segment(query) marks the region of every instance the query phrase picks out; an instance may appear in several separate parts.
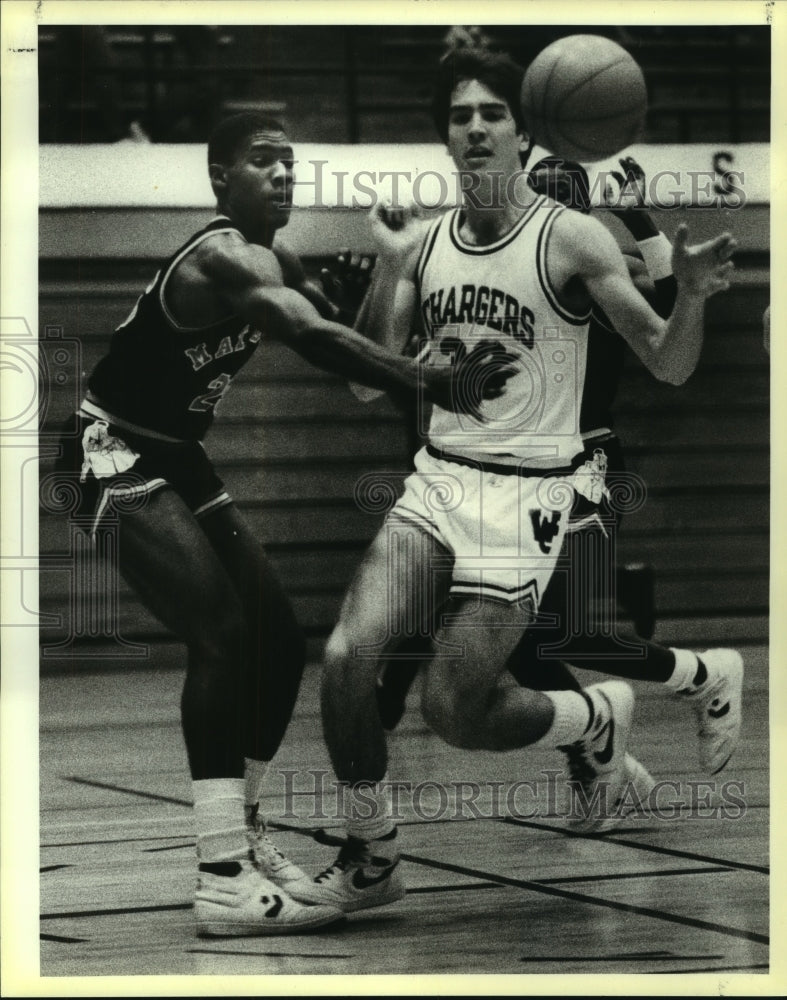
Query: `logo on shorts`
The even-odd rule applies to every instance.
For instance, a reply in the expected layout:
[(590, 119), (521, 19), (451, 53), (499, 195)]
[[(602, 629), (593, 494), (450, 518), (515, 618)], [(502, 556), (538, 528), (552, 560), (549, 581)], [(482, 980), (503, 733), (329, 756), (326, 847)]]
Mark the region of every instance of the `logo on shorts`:
[(543, 511), (535, 509), (530, 511), (530, 515), (533, 528), (534, 539), (538, 542), (539, 547), (542, 553), (549, 554), (553, 542), (558, 532), (561, 513), (558, 511), (553, 511), (550, 518), (546, 517)]

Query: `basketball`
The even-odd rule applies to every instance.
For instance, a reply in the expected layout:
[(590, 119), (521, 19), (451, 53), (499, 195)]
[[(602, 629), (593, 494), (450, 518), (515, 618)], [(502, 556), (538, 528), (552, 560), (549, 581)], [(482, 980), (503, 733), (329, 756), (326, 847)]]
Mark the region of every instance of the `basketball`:
[(593, 162), (614, 156), (637, 139), (642, 129), (647, 108), (647, 93), (642, 70), (629, 53), (617, 43), (599, 35), (571, 35), (550, 44), (531, 63), (524, 76), (521, 99), (523, 118), (532, 139), (556, 155), (582, 162)]

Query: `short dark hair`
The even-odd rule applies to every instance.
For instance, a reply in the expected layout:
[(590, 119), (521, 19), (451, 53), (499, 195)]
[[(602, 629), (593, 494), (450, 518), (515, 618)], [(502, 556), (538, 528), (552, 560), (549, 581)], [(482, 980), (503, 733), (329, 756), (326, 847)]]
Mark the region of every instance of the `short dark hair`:
[(437, 132), (443, 142), (447, 142), (451, 96), (456, 87), (461, 81), (478, 80), (505, 101), (520, 132), (527, 131), (521, 110), (521, 91), (524, 69), (506, 54), (481, 47), (463, 47), (450, 50), (440, 61), (433, 90), (432, 113)]
[(554, 156), (548, 156), (538, 161), (528, 172), (528, 182), (531, 188), (540, 194), (545, 194), (558, 202), (583, 213), (587, 213), (591, 210), (589, 177), (584, 167), (577, 162)]
[(231, 116), (221, 121), (211, 134), (208, 141), (208, 164), (217, 163), (228, 165), (234, 163), (243, 145), (252, 134), (261, 131), (276, 131), (284, 133), (284, 127), (280, 121), (261, 111), (246, 111)]

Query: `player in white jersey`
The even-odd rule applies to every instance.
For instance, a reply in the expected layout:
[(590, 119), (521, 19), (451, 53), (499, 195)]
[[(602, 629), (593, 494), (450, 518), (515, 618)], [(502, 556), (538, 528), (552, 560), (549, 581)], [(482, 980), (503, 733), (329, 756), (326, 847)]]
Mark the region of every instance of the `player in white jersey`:
[[(436, 120), (466, 191), (463, 207), (427, 230), (407, 213), (375, 212), (379, 254), (365, 312), (368, 331), (387, 346), (401, 349), (417, 319), (426, 319), (430, 365), (462, 365), (469, 377), (462, 382), (478, 390), (486, 377), (478, 347), (486, 339), (501, 339), (518, 354), (522, 372), (509, 380), (506, 398), (493, 402), (464, 399), (462, 420), (434, 409), (426, 447), (416, 456), (416, 469), (357, 571), (326, 649), (322, 696), (324, 733), (338, 779), (347, 783), (346, 842), (335, 862), (298, 898), (333, 903), (348, 912), (394, 901), (404, 896), (395, 826), (386, 792), (387, 749), (374, 695), (379, 666), (414, 621), (427, 630), (440, 608), (434, 655), (425, 671), (421, 709), (430, 727), (450, 744), (468, 749), (513, 750), (529, 745), (555, 748), (579, 742), (598, 764), (598, 788), (613, 802), (626, 782), (626, 747), (633, 706), (632, 689), (622, 681), (607, 681), (582, 691), (541, 692), (520, 688), (506, 677), (506, 664), (550, 576), (567, 527), (577, 481), (570, 465), (583, 448), (578, 428), (590, 297), (598, 303), (656, 377), (678, 384), (690, 375), (700, 354), (704, 299), (728, 286), (733, 240), (727, 235), (689, 248), (685, 228), (678, 233), (673, 262), (679, 292), (671, 318), (662, 321), (634, 288), (616, 242), (600, 222), (565, 211), (528, 188), (519, 160), (531, 147), (517, 102), (522, 70), (503, 56), (466, 50), (442, 62), (435, 106)], [(604, 485), (599, 475), (586, 475), (583, 490), (594, 494)]]

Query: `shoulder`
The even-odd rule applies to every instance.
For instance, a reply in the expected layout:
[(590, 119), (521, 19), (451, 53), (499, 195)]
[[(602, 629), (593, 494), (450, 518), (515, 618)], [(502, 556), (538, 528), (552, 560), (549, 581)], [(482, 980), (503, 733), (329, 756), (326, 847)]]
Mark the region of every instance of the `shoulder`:
[(282, 281), (282, 269), (274, 253), (268, 248), (246, 241), (242, 235), (235, 231), (224, 231), (213, 234), (199, 243), (193, 250), (193, 262), (203, 276), (218, 284), (229, 283), (233, 284), (250, 282), (281, 285)]
[(625, 271), (626, 267), (618, 243), (607, 227), (596, 218), (567, 209), (557, 215), (554, 224), (548, 252), (557, 255), (570, 270), (582, 277), (610, 271)]
[(272, 251), (279, 263), (281, 268), (284, 282), (288, 287), (297, 287), (306, 280), (306, 275), (303, 265), (299, 256), (289, 248), (276, 242)]
[(610, 241), (617, 246), (611, 234), (604, 224), (594, 217), (565, 208), (556, 214), (553, 226), (553, 239), (557, 242), (561, 249), (576, 249), (580, 251), (592, 250), (594, 245), (607, 245)]

